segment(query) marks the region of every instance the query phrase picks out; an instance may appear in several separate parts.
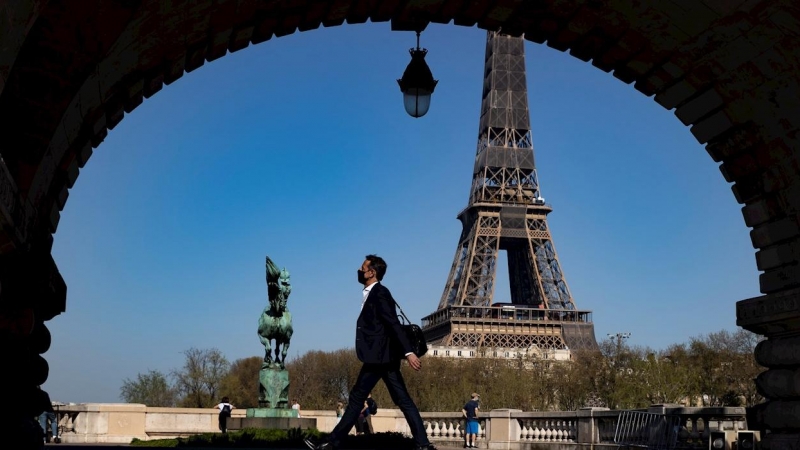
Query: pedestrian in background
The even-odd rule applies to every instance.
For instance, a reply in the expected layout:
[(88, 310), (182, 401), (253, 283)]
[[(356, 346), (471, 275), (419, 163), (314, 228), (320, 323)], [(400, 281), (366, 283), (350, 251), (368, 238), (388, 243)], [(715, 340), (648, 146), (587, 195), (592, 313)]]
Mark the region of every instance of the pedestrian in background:
[(344, 412), (344, 409), (343, 402), (339, 401), (338, 403), (337, 401), (336, 414), (336, 418), (337, 418), (336, 422), (337, 426)]
[[(38, 418), (44, 437), (44, 442), (49, 442), (53, 440), (60, 442), (58, 434), (58, 425), (57, 418), (55, 413), (49, 396), (45, 391), (41, 390), (41, 386), (37, 387), (41, 392), (43, 401), (42, 405), (44, 410)], [(51, 433), (48, 438), (48, 420), (50, 424)]]
[(479, 400), (480, 396), (476, 393), (472, 393), (471, 398), (464, 406), (462, 409), (462, 415), (466, 418), (465, 439), (465, 448), (477, 448), (476, 443), (477, 435), (479, 431), (478, 415), (479, 413)]
[(221, 402), (215, 406), (220, 411), (218, 420), (219, 422), (219, 429), (223, 434), (227, 432), (227, 420), (231, 415), (232, 410), (236, 408), (229, 402), (229, 398), (226, 396), (221, 399)]

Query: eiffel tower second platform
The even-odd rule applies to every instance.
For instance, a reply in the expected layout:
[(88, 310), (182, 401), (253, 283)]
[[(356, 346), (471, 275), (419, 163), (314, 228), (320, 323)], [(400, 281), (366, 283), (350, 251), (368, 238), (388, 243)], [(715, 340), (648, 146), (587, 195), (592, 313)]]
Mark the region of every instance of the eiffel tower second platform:
[(515, 350), (525, 350), (537, 356), (556, 354), (558, 350), (597, 349), (591, 311), (579, 311), (549, 310), (505, 304), (496, 304), (488, 307), (460, 306), (451, 306), (438, 310), (422, 319), (422, 327), (429, 345), (433, 348), (440, 346), (450, 348), (476, 349), (480, 352)]

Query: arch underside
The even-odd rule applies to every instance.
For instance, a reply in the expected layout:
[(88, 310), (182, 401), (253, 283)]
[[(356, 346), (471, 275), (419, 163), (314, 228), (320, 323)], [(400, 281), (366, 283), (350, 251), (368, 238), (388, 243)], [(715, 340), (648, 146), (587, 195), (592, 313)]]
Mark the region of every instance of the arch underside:
[(798, 136), (800, 104), (796, 99), (800, 82), (800, 11), (791, 1), (759, 0), (644, 2), (632, 8), (625, 2), (568, 1), (359, 1), (353, 0), (286, 2), (232, 1), (164, 2), (139, 0), (102, 1), (90, 8), (68, 7), (67, 0), (49, 0), (0, 7), (10, 23), (0, 34), (0, 110), (0, 152), (3, 162), (0, 174), (0, 255), (35, 246), (48, 249), (71, 188), (92, 153), (110, 130), (145, 99), (203, 64), (251, 45), (296, 32), (354, 23), (390, 21), (393, 30), (409, 30), (429, 22), (471, 26), (513, 34), (566, 52), (629, 84), (676, 114), (716, 162), (742, 208), (756, 253), (761, 289), (765, 293), (783, 292), (800, 286), (800, 167)]
[[(13, 367), (4, 393), (17, 407), (13, 412), (29, 421), (42, 409), (23, 409), (36, 404), (49, 369), (41, 355), (49, 348), (50, 334), (43, 322), (65, 310), (66, 288), (49, 250), (70, 190), (90, 156), (110, 130), (147, 98), (191, 71), (230, 52), (299, 31), (354, 23), (390, 21), (393, 30), (411, 30), (431, 22), (498, 30), (564, 51), (609, 73), (673, 112), (715, 160), (741, 208), (755, 249), (761, 291), (767, 295), (737, 302), (737, 324), (769, 338), (754, 351), (757, 362), (768, 368), (754, 383), (768, 398), (755, 415), (771, 433), (761, 437), (775, 450), (795, 449), (800, 441), (800, 405), (792, 379), (800, 370), (800, 202), (800, 8), (795, 0), (655, 0), (641, 2), (582, 0), (381, 0), (307, 0), (303, 1), (209, 0), (163, 2), (159, 0), (105, 0), (87, 4), (65, 0), (25, 0), (0, 3), (0, 248), (0, 329), (13, 322), (25, 325), (11, 329), (30, 334), (24, 339), (3, 340), (0, 347)], [(0, 422), (4, 437), (29, 436), (12, 420)]]

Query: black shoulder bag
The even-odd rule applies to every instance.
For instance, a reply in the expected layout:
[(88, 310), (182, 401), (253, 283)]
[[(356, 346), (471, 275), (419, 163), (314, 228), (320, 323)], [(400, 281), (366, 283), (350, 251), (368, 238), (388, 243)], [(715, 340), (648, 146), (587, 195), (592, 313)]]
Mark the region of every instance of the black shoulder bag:
[(399, 318), (401, 323), (401, 327), (407, 338), (411, 344), (413, 353), (418, 357), (424, 356), (427, 352), (428, 348), (423, 332), (419, 326), (410, 322), (397, 302), (395, 300), (395, 304), (400, 312)]

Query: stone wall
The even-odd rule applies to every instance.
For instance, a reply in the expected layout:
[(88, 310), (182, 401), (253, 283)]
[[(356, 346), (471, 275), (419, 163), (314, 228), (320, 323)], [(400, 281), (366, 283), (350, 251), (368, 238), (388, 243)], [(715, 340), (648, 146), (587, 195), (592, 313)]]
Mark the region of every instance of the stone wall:
[[(484, 414), (479, 423), (478, 443), (483, 448), (517, 450), (573, 450), (616, 446), (618, 422), (626, 423), (625, 414), (640, 414), (634, 418), (641, 423), (641, 419), (670, 417), (671, 422), (682, 430), (676, 438), (681, 448), (706, 449), (710, 430), (722, 429), (737, 430), (747, 429), (744, 408), (687, 408), (676, 405), (655, 405), (644, 411), (622, 413), (602, 408), (586, 408), (578, 411), (526, 412), (510, 409), (496, 409)], [(60, 407), (58, 413), (63, 431), (61, 436), (64, 443), (128, 443), (133, 439), (149, 440), (190, 436), (195, 434), (219, 432), (217, 409), (175, 408), (150, 408), (140, 404), (79, 404)], [(464, 440), (463, 417), (457, 412), (421, 412), (428, 439), (440, 445), (459, 446)], [(399, 410), (382, 408), (372, 419), (373, 432), (398, 432), (410, 436), (408, 424)], [(316, 419), (319, 431), (330, 432), (336, 424), (335, 411), (303, 410), (301, 417)], [(246, 410), (237, 409), (232, 412), (233, 418), (243, 418)]]

